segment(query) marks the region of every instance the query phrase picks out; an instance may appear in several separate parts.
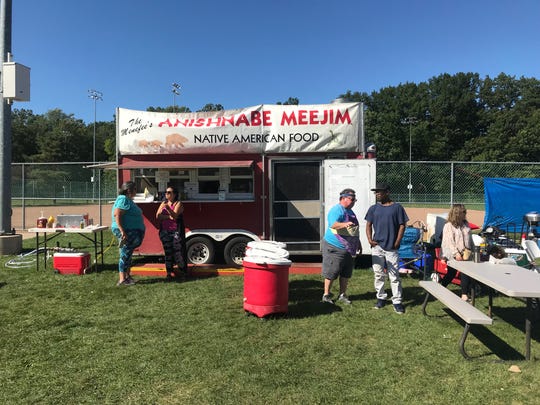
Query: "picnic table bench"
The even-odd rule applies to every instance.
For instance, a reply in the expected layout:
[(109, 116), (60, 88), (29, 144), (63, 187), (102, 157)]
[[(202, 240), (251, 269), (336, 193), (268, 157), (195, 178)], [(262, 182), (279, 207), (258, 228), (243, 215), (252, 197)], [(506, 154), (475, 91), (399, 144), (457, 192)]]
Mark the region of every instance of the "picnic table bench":
[(433, 281), (424, 280), (419, 282), (420, 286), (426, 291), (426, 296), (422, 308), (423, 315), (427, 315), (426, 308), (430, 295), (436, 298), (449, 309), (451, 310), (465, 322), (464, 330), (459, 343), (460, 352), (466, 359), (470, 359), (470, 357), (465, 350), (464, 345), (470, 329), (471, 325), (477, 324), (486, 325), (490, 325), (494, 322), (491, 318), (457, 295), (443, 286)]

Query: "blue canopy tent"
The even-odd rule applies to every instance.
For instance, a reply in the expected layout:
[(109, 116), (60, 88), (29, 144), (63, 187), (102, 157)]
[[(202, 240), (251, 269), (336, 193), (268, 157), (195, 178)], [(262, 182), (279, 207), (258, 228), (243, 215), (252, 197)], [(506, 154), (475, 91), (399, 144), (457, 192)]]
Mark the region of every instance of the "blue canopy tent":
[(523, 218), (526, 213), (535, 211), (540, 212), (540, 179), (536, 178), (484, 178), (485, 210), (483, 229), (485, 229), (489, 226), (494, 226), (512, 232), (519, 232), (523, 224)]

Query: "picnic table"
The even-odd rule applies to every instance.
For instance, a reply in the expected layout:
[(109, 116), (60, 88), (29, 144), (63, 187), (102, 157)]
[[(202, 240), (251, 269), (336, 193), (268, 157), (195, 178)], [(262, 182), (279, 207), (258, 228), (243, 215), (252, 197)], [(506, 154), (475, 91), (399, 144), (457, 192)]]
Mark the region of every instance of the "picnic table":
[(486, 262), (479, 262), (450, 260), (447, 265), (452, 267), (472, 278), (472, 279), (489, 287), (489, 297), (488, 314), (491, 318), (493, 299), (493, 290), (497, 291), (509, 297), (522, 298), (526, 300), (525, 321), (525, 359), (530, 361), (530, 350), (532, 322), (534, 318), (532, 307), (532, 301), (536, 298), (540, 298), (540, 274), (534, 271), (529, 270), (516, 265), (504, 264), (497, 264)]

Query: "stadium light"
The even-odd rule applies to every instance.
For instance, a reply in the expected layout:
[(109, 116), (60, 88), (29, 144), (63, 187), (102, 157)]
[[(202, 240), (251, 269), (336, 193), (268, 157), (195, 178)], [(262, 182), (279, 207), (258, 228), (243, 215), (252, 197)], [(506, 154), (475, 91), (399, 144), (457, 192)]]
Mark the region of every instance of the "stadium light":
[(172, 84), (173, 102), (173, 112), (176, 112), (176, 96), (179, 95), (180, 95), (180, 90), (181, 86), (178, 83), (174, 82)]
[[(93, 149), (92, 164), (95, 165), (96, 159), (96, 120), (97, 102), (98, 100), (103, 101), (103, 94), (99, 91), (92, 89), (88, 89), (88, 97), (94, 101), (94, 113), (93, 136)], [(95, 198), (95, 167), (92, 173), (93, 195), (93, 201)]]
[(416, 124), (419, 121), (414, 117), (408, 117), (401, 120), (401, 123), (405, 125), (409, 125), (409, 182), (407, 188), (408, 188), (409, 198), (409, 204), (411, 201), (411, 197), (413, 185), (412, 187), (412, 180), (411, 176), (412, 168), (412, 125)]

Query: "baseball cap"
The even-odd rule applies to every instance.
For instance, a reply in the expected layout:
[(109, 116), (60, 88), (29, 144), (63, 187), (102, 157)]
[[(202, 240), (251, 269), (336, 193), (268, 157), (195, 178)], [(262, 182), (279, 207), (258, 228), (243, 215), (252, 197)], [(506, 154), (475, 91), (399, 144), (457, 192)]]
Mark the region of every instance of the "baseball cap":
[(389, 190), (389, 186), (385, 183), (376, 183), (376, 184), (375, 188), (372, 188), (371, 191), (387, 191)]

